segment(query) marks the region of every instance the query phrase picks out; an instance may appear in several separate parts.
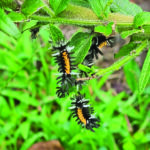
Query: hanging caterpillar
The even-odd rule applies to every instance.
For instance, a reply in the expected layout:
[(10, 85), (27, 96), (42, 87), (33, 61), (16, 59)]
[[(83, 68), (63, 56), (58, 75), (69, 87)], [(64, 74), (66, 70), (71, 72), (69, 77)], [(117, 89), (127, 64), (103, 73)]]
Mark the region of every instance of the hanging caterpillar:
[(61, 44), (58, 45), (60, 46), (53, 46), (53, 50), (52, 51), (57, 53), (53, 54), (54, 58), (55, 56), (55, 61), (58, 65), (59, 66), (58, 69), (59, 73), (61, 73), (61, 75), (57, 78), (58, 82), (56, 83), (61, 85), (57, 87), (57, 91), (56, 93), (61, 99), (61, 97), (65, 97), (66, 93), (69, 94), (69, 88), (75, 84), (75, 80), (71, 75), (72, 70), (76, 69), (75, 68), (73, 64), (74, 63), (73, 58), (74, 57), (71, 57), (72, 52), (68, 52), (71, 50), (71, 47), (68, 46), (68, 43), (64, 44), (65, 43), (61, 43)]
[(102, 35), (99, 35), (95, 37), (93, 37), (92, 42), (92, 44), (90, 48), (89, 53), (88, 55), (92, 55), (91, 56), (93, 60), (95, 56), (96, 59), (98, 59), (98, 54), (104, 55), (103, 54), (100, 50), (102, 49), (100, 48), (104, 48), (103, 47), (108, 45), (108, 46), (112, 47), (114, 43), (114, 37), (105, 38), (107, 37), (105, 36), (101, 34)]
[(96, 117), (92, 115), (94, 112), (93, 108), (88, 105), (88, 103), (89, 101), (85, 99), (84, 100), (84, 95), (81, 95), (79, 92), (78, 95), (74, 96), (76, 97), (71, 98), (72, 102), (71, 105), (72, 103), (72, 107), (70, 107), (71, 111), (73, 111), (72, 115), (77, 118), (76, 121), (78, 121), (78, 124), (82, 124), (83, 128), (84, 126), (88, 129), (94, 132), (93, 128), (98, 128), (99, 126), (98, 121), (99, 123), (99, 119), (95, 118)]
[[(101, 34), (100, 35), (93, 37), (92, 42), (92, 44), (90, 48), (88, 53), (84, 59), (82, 64), (89, 67), (92, 67), (94, 58), (98, 59), (98, 54), (103, 55), (102, 51), (101, 53), (101, 48), (103, 48), (103, 47), (108, 45), (108, 46), (112, 47), (114, 44), (114, 37), (105, 38), (107, 37)], [(82, 78), (83, 74), (87, 77), (88, 76), (86, 72), (82, 71), (80, 73)]]

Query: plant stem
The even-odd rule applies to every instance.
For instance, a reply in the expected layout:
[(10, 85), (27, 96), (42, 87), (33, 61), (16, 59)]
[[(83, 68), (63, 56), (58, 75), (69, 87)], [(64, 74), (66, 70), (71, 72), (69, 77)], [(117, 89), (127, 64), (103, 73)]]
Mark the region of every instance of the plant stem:
[[(40, 22), (55, 23), (67, 24), (72, 25), (84, 26), (88, 27), (93, 26), (104, 25), (108, 25), (106, 24), (112, 20), (103, 21), (98, 19), (97, 20), (95, 19), (96, 20), (90, 19), (92, 20), (86, 19), (80, 19), (72, 18), (74, 19), (68, 18), (62, 18), (58, 17), (56, 18), (52, 18), (45, 16), (33, 15), (29, 17), (34, 20), (38, 20)], [(132, 27), (132, 23), (130, 22), (126, 23), (128, 22), (116, 22), (115, 25), (121, 27), (119, 28), (123, 27), (125, 30), (127, 25), (128, 28), (130, 28)]]
[(51, 9), (52, 8), (48, 8), (50, 7), (45, 3), (45, 7), (42, 8), (52, 17), (54, 17), (55, 14), (54, 13)]
[[(95, 17), (94, 19), (89, 17), (90, 18), (84, 18), (82, 14), (82, 16), (80, 19), (79, 16), (76, 18), (73, 17), (73, 18), (66, 17), (66, 18), (57, 17), (53, 18), (46, 16), (34, 15), (30, 16), (30, 19), (37, 20), (40, 22), (56, 24), (55, 23), (70, 25), (74, 25), (84, 27), (94, 27), (100, 25), (107, 25), (110, 21), (111, 23), (112, 19), (116, 17), (117, 18), (113, 21), (114, 23), (114, 30), (120, 33), (124, 31), (131, 30), (133, 29), (133, 18), (131, 16), (127, 16), (120, 14), (121, 15), (117, 14), (113, 13), (115, 14), (110, 14), (110, 15), (107, 19), (103, 20), (101, 20)], [(150, 26), (149, 25), (145, 25), (144, 27), (143, 25), (144, 32), (142, 36), (141, 35), (139, 36), (138, 35), (142, 33), (137, 33), (136, 36), (140, 37), (143, 37), (145, 41), (145, 39), (144, 36), (149, 35), (150, 30)], [(121, 17), (123, 17), (123, 20), (121, 20)], [(126, 21), (129, 19), (129, 22)], [(92, 15), (93, 17), (93, 14)]]
[(141, 42), (143, 43), (136, 49), (134, 54), (129, 54), (131, 55), (126, 56), (121, 59), (117, 61), (109, 67), (105, 68), (107, 69), (102, 69), (96, 73), (96, 76), (103, 76), (103, 75), (112, 71), (117, 71), (118, 70), (123, 66), (129, 61), (134, 58), (142, 52), (147, 45), (147, 41), (143, 41), (145, 42)]
[[(118, 26), (124, 27), (128, 26), (131, 28), (132, 28), (133, 22), (133, 16), (127, 16), (122, 14), (116, 13), (110, 13), (108, 17), (103, 20), (100, 20), (91, 9), (79, 6), (73, 5), (68, 5), (68, 7), (61, 13), (56, 17), (54, 19), (54, 14), (53, 13), (50, 9), (50, 8), (48, 9), (50, 16), (52, 16), (53, 18), (48, 17), (46, 16), (42, 16), (42, 14), (38, 16), (39, 15), (33, 15), (29, 18), (44, 22), (51, 23), (57, 23), (73, 25), (84, 26), (88, 27), (100, 25), (107, 25), (108, 22), (114, 22), (116, 28)], [(48, 8), (43, 8), (46, 9)]]
[(42, 22), (55, 23), (67, 24), (72, 25), (87, 26), (87, 27), (99, 25), (103, 25), (107, 24), (107, 22), (98, 20), (86, 20), (76, 19), (60, 18), (53, 18), (42, 16), (36, 15), (32, 15), (30, 18), (34, 20), (37, 20)]

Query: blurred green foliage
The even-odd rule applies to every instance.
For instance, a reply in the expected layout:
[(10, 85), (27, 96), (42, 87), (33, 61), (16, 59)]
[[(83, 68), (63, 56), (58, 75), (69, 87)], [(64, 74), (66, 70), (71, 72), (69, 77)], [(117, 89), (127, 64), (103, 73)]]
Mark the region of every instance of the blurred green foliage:
[[(43, 8), (50, 16), (56, 15), (62, 12), (67, 6), (70, 0), (67, 0), (64, 4), (62, 0), (57, 0), (60, 4), (50, 3), (51, 9), (41, 0), (35, 1), (26, 0), (22, 6), (20, 13), (12, 11), (12, 0), (6, 1), (3, 0), (0, 4), (6, 10), (11, 12), (7, 15), (0, 7), (0, 78), (1, 76), (0, 85), (0, 150), (26, 150), (35, 143), (40, 141), (59, 140), (63, 147), (67, 150), (150, 150), (150, 111), (149, 107), (150, 99), (150, 90), (149, 71), (149, 53), (145, 62), (146, 70), (141, 72), (138, 64), (134, 61), (128, 62), (123, 69), (125, 77), (125, 81), (129, 88), (127, 92), (123, 91), (117, 94), (113, 88), (108, 91), (102, 90), (105, 84), (112, 72), (112, 70), (107, 74), (101, 77), (100, 80), (94, 79), (89, 81), (83, 90), (86, 94), (86, 98), (90, 98), (90, 104), (94, 107), (96, 114), (100, 119), (100, 128), (95, 129), (95, 133), (80, 127), (71, 116), (69, 108), (71, 104), (70, 97), (59, 99), (56, 95), (57, 64), (55, 64), (51, 54), (49, 39), (52, 33), (52, 29), (57, 29), (55, 26), (39, 22), (28, 17)], [(86, 0), (71, 0), (72, 3), (90, 8), (91, 7), (97, 16), (101, 17), (98, 9), (102, 10), (102, 17), (107, 16), (111, 9), (111, 11), (134, 16), (138, 13), (142, 11), (141, 8), (132, 4), (128, 0), (122, 1), (122, 5), (118, 5), (118, 1), (101, 1), (101, 6), (96, 3)], [(75, 54), (79, 58), (77, 63), (81, 63), (88, 51), (91, 41), (91, 37), (86, 33), (78, 32), (74, 36), (75, 51), (80, 53)], [(123, 47), (121, 51), (116, 57), (121, 57), (125, 56), (139, 44), (131, 43)], [(142, 13), (140, 21), (136, 17), (134, 21), (134, 27), (137, 23), (139, 27), (149, 23), (146, 18), (147, 13)], [(42, 25), (36, 39), (32, 39), (33, 29)], [(136, 30), (124, 32), (124, 37), (132, 35)], [(141, 80), (140, 88), (142, 92), (140, 96), (139, 91), (138, 80)], [(101, 32), (102, 28), (100, 25), (95, 31)], [(83, 26), (81, 18), (79, 23)], [(147, 84), (146, 90), (145, 86), (144, 80)], [(30, 22), (26, 22), (30, 18)], [(103, 33), (106, 35), (106, 31)], [(52, 0), (48, 2), (53, 2)]]
[[(131, 71), (127, 70), (125, 65), (124, 70), (129, 86), (133, 92), (132, 95), (122, 92), (114, 96), (113, 88), (108, 91), (99, 90), (104, 85), (110, 74), (102, 77), (101, 80), (92, 79), (84, 90), (87, 98), (90, 97), (90, 101), (101, 121), (100, 124), (100, 128), (96, 129), (94, 133), (81, 128), (70, 115), (71, 113), (69, 109), (71, 102), (69, 98), (60, 99), (56, 97), (56, 87), (57, 67), (51, 55), (51, 51), (48, 49), (50, 45), (48, 41), (49, 39), (49, 26), (43, 26), (40, 30), (37, 39), (31, 39), (31, 34), (28, 30), (23, 33), (18, 40), (14, 40), (13, 38), (2, 32), (0, 32), (0, 36), (4, 38), (0, 40), (0, 51), (1, 55), (0, 64), (0, 73), (1, 77), (0, 86), (1, 87), (0, 94), (0, 149), (5, 150), (26, 150), (33, 144), (39, 141), (46, 141), (54, 139), (58, 139), (62, 144), (65, 149), (70, 149), (74, 150), (78, 149), (95, 150), (118, 150), (122, 149), (127, 150), (144, 150), (149, 148), (150, 138), (150, 128), (149, 124), (150, 120), (150, 112), (149, 108), (150, 98), (149, 99), (150, 93), (148, 89), (142, 96), (139, 96), (136, 89), (137, 85), (136, 81), (140, 73), (137, 65), (135, 62), (127, 64), (127, 68), (131, 68)], [(128, 82), (132, 80), (132, 83)]]

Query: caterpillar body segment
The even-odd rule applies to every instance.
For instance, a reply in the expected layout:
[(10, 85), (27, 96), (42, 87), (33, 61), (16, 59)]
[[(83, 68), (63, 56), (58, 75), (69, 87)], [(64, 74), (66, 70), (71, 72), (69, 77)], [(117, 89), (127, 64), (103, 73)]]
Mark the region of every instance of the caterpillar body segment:
[(88, 130), (89, 129), (94, 132), (93, 128), (98, 128), (99, 126), (98, 121), (99, 123), (99, 119), (98, 119), (93, 115), (94, 111), (92, 107), (91, 108), (89, 104), (88, 106), (88, 103), (89, 101), (85, 99), (84, 100), (84, 95), (81, 95), (79, 92), (78, 95), (74, 96), (76, 97), (71, 98), (72, 102), (71, 105), (72, 103), (72, 107), (69, 108), (72, 110), (73, 119), (75, 116), (76, 118), (77, 123), (83, 125), (81, 126), (85, 126)]
[(58, 72), (62, 74), (57, 78), (57, 83), (59, 86), (57, 88), (57, 92), (56, 92), (58, 97), (64, 97), (69, 93), (68, 91), (71, 86), (75, 85), (75, 80), (72, 76), (72, 70), (74, 70), (75, 69), (74, 60), (72, 56), (70, 55), (73, 54), (69, 51), (73, 48), (68, 46), (68, 43), (65, 44), (61, 43), (61, 44), (57, 46), (53, 46), (53, 50), (52, 51), (56, 53), (54, 54), (53, 55), (55, 59), (55, 61), (58, 65)]

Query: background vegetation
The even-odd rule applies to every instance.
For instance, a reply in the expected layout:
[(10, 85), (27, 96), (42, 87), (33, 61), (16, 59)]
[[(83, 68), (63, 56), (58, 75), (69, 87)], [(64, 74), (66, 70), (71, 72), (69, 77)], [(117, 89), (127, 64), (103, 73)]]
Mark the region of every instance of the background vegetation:
[[(38, 0), (12, 1), (14, 0), (0, 1), (0, 57), (0, 74), (1, 78), (0, 83), (0, 150), (26, 150), (35, 143), (42, 141), (59, 140), (64, 149), (73, 150), (80, 149), (91, 150), (150, 150), (150, 94), (150, 51), (147, 51), (147, 55), (144, 62), (143, 69), (133, 58), (137, 57), (141, 59), (138, 55), (144, 50), (148, 50), (150, 35), (150, 12), (143, 12), (141, 8), (127, 0), (97, 0), (93, 1), (81, 0), (58, 0), (56, 1), (52, 0), (46, 1)], [(71, 102), (69, 97), (59, 99), (56, 95), (56, 87), (57, 67), (54, 60), (51, 56), (51, 52), (49, 40), (51, 36), (55, 34), (48, 24), (54, 23), (58, 28), (60, 24), (76, 25), (80, 27), (78, 32), (73, 35), (72, 39), (77, 39), (77, 41), (72, 40), (75, 47), (77, 57), (76, 62), (80, 64), (87, 53), (89, 47), (87, 42), (84, 38), (87, 34), (85, 27), (90, 30), (92, 28), (96, 31), (108, 36), (113, 32), (121, 34), (124, 39), (130, 36), (130, 43), (123, 46), (115, 56), (115, 63), (106, 68), (94, 68), (90, 71), (94, 72), (97, 76), (101, 76), (100, 80), (94, 79), (88, 81), (84, 89), (87, 98), (90, 98), (90, 103), (94, 108), (97, 115), (100, 119), (100, 128), (95, 129), (95, 133), (81, 128), (70, 115), (71, 113), (69, 109)], [(114, 71), (121, 69), (125, 78), (124, 84), (129, 88), (118, 91), (111, 86), (106, 89), (108, 81), (111, 85), (111, 79)], [(35, 28), (40, 27), (39, 33), (36, 35), (33, 34)], [(85, 69), (84, 66), (78, 66), (82, 69)], [(90, 34), (88, 35), (89, 41), (91, 40)]]

